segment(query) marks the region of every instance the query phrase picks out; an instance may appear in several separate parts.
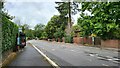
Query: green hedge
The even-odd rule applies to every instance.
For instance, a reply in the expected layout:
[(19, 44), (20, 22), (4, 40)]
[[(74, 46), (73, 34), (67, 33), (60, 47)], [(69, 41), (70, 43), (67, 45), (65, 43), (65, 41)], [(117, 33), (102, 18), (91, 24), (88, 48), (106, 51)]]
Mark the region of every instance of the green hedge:
[(65, 43), (73, 43), (73, 37), (69, 35), (65, 36)]
[(2, 19), (2, 53), (8, 50), (12, 50), (15, 46), (16, 39), (16, 35), (18, 31), (18, 26), (14, 23), (9, 20), (6, 16), (3, 16)]

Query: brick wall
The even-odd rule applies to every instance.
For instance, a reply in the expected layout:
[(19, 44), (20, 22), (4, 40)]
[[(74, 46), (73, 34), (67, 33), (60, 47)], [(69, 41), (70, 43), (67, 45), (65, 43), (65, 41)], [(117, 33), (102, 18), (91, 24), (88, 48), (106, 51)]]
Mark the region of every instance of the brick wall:
[(92, 38), (91, 37), (87, 38), (79, 37), (74, 37), (73, 40), (73, 42), (79, 44), (84, 44), (82, 43), (87, 44), (92, 44)]
[(81, 37), (74, 37), (73, 40), (74, 43), (78, 44), (82, 44), (83, 42), (83, 38)]
[[(120, 40), (108, 40), (104, 41), (99, 38), (95, 38), (94, 43), (96, 45), (101, 45), (102, 47), (115, 48), (120, 48)], [(90, 44), (91, 46), (92, 42), (92, 37), (87, 38), (79, 37), (73, 37), (73, 43), (80, 44), (84, 44), (82, 43), (86, 44)], [(63, 43), (65, 41), (64, 37), (63, 39)]]
[(120, 48), (120, 40), (104, 40), (106, 41), (102, 40), (101, 39), (101, 43), (102, 47), (106, 47), (113, 48)]
[(62, 41), (63, 42), (65, 42), (65, 38), (63, 36)]

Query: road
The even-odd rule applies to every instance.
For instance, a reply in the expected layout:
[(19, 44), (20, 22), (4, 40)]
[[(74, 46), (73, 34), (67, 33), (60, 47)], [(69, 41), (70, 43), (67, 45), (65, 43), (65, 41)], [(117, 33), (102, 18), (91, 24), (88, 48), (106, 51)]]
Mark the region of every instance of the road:
[(118, 52), (108, 50), (102, 49), (102, 50), (98, 48), (92, 47), (82, 46), (74, 44), (62, 43), (55, 42), (51, 42), (40, 40), (30, 40), (32, 41), (28, 41), (42, 51), (44, 53), (56, 63), (60, 66), (118, 66), (119, 62), (118, 62), (120, 58), (118, 56)]
[[(120, 58), (118, 56), (118, 52), (109, 50), (102, 49), (102, 50), (98, 48), (85, 46), (74, 44), (65, 43), (55, 42), (50, 42), (42, 40), (31, 40), (27, 42), (27, 46), (24, 49), (24, 51), (20, 52), (13, 62), (12, 62), (8, 65), (9, 67), (14, 66), (47, 66), (48, 68), (50, 67), (52, 68), (51, 64), (47, 62), (45, 58), (43, 58), (43, 57), (33, 46), (37, 47), (38, 49), (46, 55), (53, 61), (62, 68), (63, 67), (68, 67), (68, 68), (73, 66), (80, 68), (78, 67), (82, 68), (79, 66), (83, 66), (83, 68), (89, 66), (89, 67), (93, 67), (97, 68), (94, 66), (103, 67), (101, 68), (105, 67), (109, 67), (110, 66), (112, 68), (116, 68), (114, 67), (118, 68)], [(29, 44), (30, 43), (32, 44)]]

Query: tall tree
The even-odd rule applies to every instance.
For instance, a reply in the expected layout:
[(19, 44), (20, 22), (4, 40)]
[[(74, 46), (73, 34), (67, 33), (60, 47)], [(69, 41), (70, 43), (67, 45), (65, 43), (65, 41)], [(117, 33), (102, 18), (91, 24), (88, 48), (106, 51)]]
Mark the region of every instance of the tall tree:
[(35, 34), (34, 32), (35, 37), (41, 38), (42, 36), (43, 30), (44, 32), (45, 25), (41, 24), (37, 24), (34, 28)]
[(120, 12), (119, 14), (120, 10), (119, 11), (120, 7), (120, 4), (119, 6), (120, 2), (85, 2), (83, 3), (82, 4), (82, 11), (85, 12), (83, 11), (87, 10), (91, 12), (93, 16), (91, 16), (87, 19), (91, 18), (90, 22), (91, 21), (94, 25), (94, 29), (93, 30), (95, 34), (103, 39), (120, 39), (120, 35), (119, 37), (120, 33), (120, 22), (119, 24), (120, 20)]
[(86, 37), (90, 36), (93, 32), (94, 34), (94, 29), (93, 31), (94, 27), (94, 23), (91, 21), (92, 17), (87, 15), (85, 17), (85, 14), (81, 14), (81, 16), (82, 17), (78, 18), (78, 23), (76, 23), (80, 26), (81, 30), (80, 29), (81, 33), (81, 36)]
[(22, 30), (24, 33), (30, 28), (28, 24), (24, 24), (19, 26), (21, 29), (22, 27)]
[(79, 25), (77, 24), (72, 26), (72, 30), (71, 34), (73, 37), (76, 36), (80, 36), (80, 33), (81, 29)]
[(46, 25), (44, 25), (40, 23), (41, 24), (37, 24), (34, 28), (36, 31), (41, 30), (43, 30), (45, 26)]
[(61, 24), (59, 16), (55, 15), (54, 15), (48, 23), (45, 28), (45, 30), (47, 34), (48, 38), (54, 38), (54, 36), (53, 36), (56, 31), (59, 26), (60, 28), (60, 24)]
[[(73, 23), (71, 21), (71, 13), (75, 14), (76, 13), (75, 9), (76, 9), (77, 6), (78, 8), (78, 4), (74, 3), (76, 2), (72, 2), (68, 1), (70, 2), (54, 2), (59, 5), (55, 8), (59, 11), (60, 14), (63, 18), (66, 17), (68, 18), (67, 22), (68, 20), (66, 28), (66, 33), (69, 34), (71, 33), (71, 27)], [(74, 10), (74, 11), (73, 12), (73, 10)]]

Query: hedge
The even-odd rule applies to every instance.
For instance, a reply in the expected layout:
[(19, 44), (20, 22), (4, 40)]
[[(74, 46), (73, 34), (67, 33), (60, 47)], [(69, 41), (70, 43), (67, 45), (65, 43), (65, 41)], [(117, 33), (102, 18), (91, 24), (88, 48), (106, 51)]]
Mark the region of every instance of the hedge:
[(6, 16), (3, 16), (2, 19), (2, 53), (6, 51), (11, 50), (15, 47), (16, 39), (16, 35), (18, 32), (18, 26), (14, 23), (9, 20)]
[(69, 35), (65, 36), (65, 43), (73, 43), (73, 37)]
[[(1, 15), (0, 15), (0, 55), (2, 51), (2, 23), (1, 23)], [(0, 58), (1, 58), (1, 55)], [(1, 14), (1, 13), (0, 13)]]

